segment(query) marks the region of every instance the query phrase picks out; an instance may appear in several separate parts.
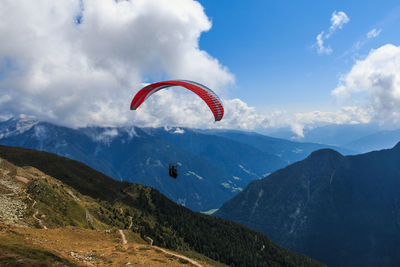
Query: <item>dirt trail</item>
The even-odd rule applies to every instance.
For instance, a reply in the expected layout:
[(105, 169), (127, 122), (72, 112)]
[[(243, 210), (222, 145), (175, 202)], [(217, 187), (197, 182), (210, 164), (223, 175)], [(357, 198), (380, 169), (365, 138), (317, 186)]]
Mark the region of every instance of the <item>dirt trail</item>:
[(185, 260), (192, 264), (193, 265), (199, 267), (201, 267), (204, 266), (195, 261), (189, 258), (182, 255), (176, 254), (168, 251), (162, 248), (155, 246), (152, 247), (156, 248), (161, 251), (165, 254), (168, 255)]
[(67, 193), (72, 196), (75, 200), (80, 201), (81, 201), (71, 190), (67, 190)]
[(133, 225), (133, 221), (132, 216), (129, 216), (130, 223), (128, 229), (129, 231), (131, 229)]
[[(173, 253), (166, 250), (160, 247), (156, 246), (153, 245), (153, 240), (149, 237), (145, 237), (145, 239), (149, 241), (151, 247), (152, 247), (162, 252), (167, 255), (181, 259), (187, 261), (191, 264), (198, 267), (202, 267), (204, 266), (200, 264), (194, 260), (182, 255)], [(121, 234), (122, 241), (124, 245), (128, 243), (127, 242), (125, 235), (122, 230), (119, 230), (120, 236)]]
[(127, 242), (125, 235), (121, 229), (119, 229), (119, 232), (121, 236), (122, 240), (122, 242), (124, 245), (128, 243)]
[(159, 250), (165, 254), (171, 256), (184, 260), (188, 261), (190, 263), (195, 266), (201, 267), (203, 266), (194, 260), (182, 255), (173, 253), (166, 250), (157, 246), (154, 246), (153, 244), (153, 240), (149, 237), (146, 236), (145, 239), (149, 241), (150, 245), (151, 246)]
[(152, 246), (153, 246), (153, 239), (151, 239), (151, 238), (146, 236), (145, 238), (148, 242), (149, 240), (149, 245)]
[(92, 217), (86, 207), (85, 210), (85, 214), (86, 220), (89, 225), (95, 229), (96, 229), (93, 224), (93, 217)]
[[(36, 217), (38, 214), (38, 210), (35, 210), (34, 214), (31, 216), (36, 220), (37, 220), (39, 224), (43, 229), (47, 229), (47, 227), (43, 224), (42, 220)], [(34, 203), (32, 205), (32, 210), (36, 204), (36, 200), (34, 200)]]
[(26, 178), (21, 176), (15, 176), (15, 179), (26, 184), (30, 181)]

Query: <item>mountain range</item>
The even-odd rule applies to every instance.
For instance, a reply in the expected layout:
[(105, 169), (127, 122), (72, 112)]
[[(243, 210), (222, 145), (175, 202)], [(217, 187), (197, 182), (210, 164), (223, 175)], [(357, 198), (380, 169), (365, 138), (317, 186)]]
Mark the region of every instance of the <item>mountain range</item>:
[[(335, 147), (316, 144), (306, 144), (269, 137), (253, 133), (230, 131), (208, 131), (175, 127), (152, 128), (130, 127), (113, 128), (109, 127), (90, 127), (74, 129), (34, 120), (19, 118), (0, 122), (0, 144), (30, 148), (51, 152), (80, 161), (105, 174), (117, 180), (143, 184), (157, 189), (171, 199), (178, 203), (196, 211), (205, 211), (218, 208), (226, 201), (245, 188), (247, 184), (291, 163), (305, 157), (314, 150), (326, 147), (338, 149), (345, 154), (351, 152)], [(176, 164), (178, 168), (178, 179), (171, 179), (168, 175), (168, 168), (169, 164)]]
[(361, 153), (364, 153), (375, 150), (386, 149), (393, 147), (400, 139), (400, 129), (391, 130), (382, 128), (383, 127), (377, 124), (370, 123), (368, 124), (341, 124), (343, 125), (332, 124), (324, 126), (312, 128), (304, 128), (303, 137), (297, 136), (289, 129), (284, 129), (272, 131), (273, 130), (268, 131), (268, 135), (281, 138), (306, 142), (329, 144)]
[(15, 147), (0, 146), (0, 265), (15, 266), (123, 266), (127, 265), (156, 266), (184, 266), (189, 263), (196, 266), (324, 266), (318, 262), (305, 256), (285, 249), (275, 244), (259, 232), (229, 221), (194, 212), (173, 202), (154, 189), (145, 186), (116, 181), (79, 162), (50, 153)]
[(400, 139), (400, 129), (396, 130), (379, 131), (359, 138), (349, 143), (342, 145), (344, 146), (364, 153), (366, 152), (388, 148), (394, 147)]
[(336, 146), (317, 143), (305, 142), (298, 142), (267, 136), (253, 132), (247, 132), (231, 130), (204, 130), (206, 132), (229, 139), (246, 144), (265, 152), (271, 153), (278, 156), (286, 162), (286, 164), (290, 164), (305, 158), (314, 151), (323, 148), (330, 148), (338, 151), (345, 155), (357, 153), (353, 150)]
[(326, 149), (315, 151), (305, 159), (283, 168), (260, 180), (253, 181), (245, 189), (223, 205), (214, 215), (228, 219), (248, 226), (263, 233), (282, 246), (300, 252), (324, 262), (329, 266), (399, 266), (400, 260), (400, 142), (394, 148), (351, 156), (344, 156), (334, 150)]

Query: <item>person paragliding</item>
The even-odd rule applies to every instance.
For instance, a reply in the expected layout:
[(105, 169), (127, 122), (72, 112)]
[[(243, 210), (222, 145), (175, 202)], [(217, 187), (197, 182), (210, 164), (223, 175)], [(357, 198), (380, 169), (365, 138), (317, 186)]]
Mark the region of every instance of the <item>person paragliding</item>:
[(176, 179), (178, 175), (177, 170), (177, 166), (173, 165), (170, 164), (169, 167), (169, 176), (175, 179)]
[[(134, 97), (131, 103), (130, 108), (131, 110), (135, 110), (147, 99), (153, 94), (162, 89), (175, 86), (180, 86), (185, 88), (195, 93), (207, 104), (214, 116), (215, 121), (219, 121), (223, 118), (224, 114), (224, 108), (221, 101), (217, 95), (209, 88), (199, 83), (191, 81), (185, 80), (171, 80), (169, 81), (163, 81), (150, 84), (141, 89)], [(177, 166), (169, 164), (169, 176), (176, 179), (178, 175)]]

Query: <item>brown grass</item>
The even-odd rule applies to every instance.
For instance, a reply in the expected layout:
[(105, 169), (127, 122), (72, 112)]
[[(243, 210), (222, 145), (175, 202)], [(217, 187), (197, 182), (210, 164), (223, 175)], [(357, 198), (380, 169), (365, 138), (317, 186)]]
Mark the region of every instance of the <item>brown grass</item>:
[[(188, 262), (160, 252), (161, 251), (146, 244), (128, 242), (128, 245), (122, 245), (120, 236), (117, 231), (108, 232), (86, 229), (75, 227), (68, 227), (52, 229), (39, 229), (5, 226), (3, 224), (3, 231), (0, 232), (0, 243), (4, 243), (5, 238), (11, 238), (14, 236), (23, 237), (24, 242), (31, 244), (34, 247), (48, 251), (78, 265), (89, 266), (192, 266)], [(0, 250), (0, 255), (8, 253)], [(207, 264), (201, 264), (204, 266), (211, 266)], [(8, 252), (9, 255), (12, 259), (12, 255)]]

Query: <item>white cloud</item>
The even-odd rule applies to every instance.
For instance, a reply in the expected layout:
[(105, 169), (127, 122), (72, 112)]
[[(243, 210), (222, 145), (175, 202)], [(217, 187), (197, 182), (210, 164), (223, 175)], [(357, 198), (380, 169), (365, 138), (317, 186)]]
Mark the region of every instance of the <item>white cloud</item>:
[(316, 42), (317, 48), (317, 50), (319, 54), (331, 54), (332, 52), (332, 51), (331, 47), (327, 46), (326, 48), (324, 45), (324, 33), (323, 31), (316, 37), (317, 43)]
[[(90, 125), (118, 125), (135, 124), (139, 122), (151, 124), (153, 116), (159, 122), (165, 124), (180, 120), (181, 110), (177, 119), (165, 111), (177, 111), (184, 100), (182, 90), (166, 93), (169, 103), (159, 97), (151, 96), (164, 106), (147, 106), (148, 113), (143, 116), (128, 109), (132, 97), (141, 87), (141, 83), (166, 78), (181, 78), (198, 81), (207, 85), (218, 93), (234, 81), (234, 76), (214, 58), (198, 47), (200, 34), (211, 29), (211, 23), (200, 4), (192, 0), (141, 0), (125, 1), (103, 0), (42, 0), (34, 1), (2, 0), (0, 4), (0, 16), (2, 20), (0, 28), (0, 35), (5, 42), (0, 42), (0, 117), (16, 116), (20, 114), (33, 115), (39, 119), (75, 127)], [(203, 110), (205, 106), (196, 99), (194, 107), (190, 108), (190, 116), (197, 115), (194, 110)], [(192, 118), (185, 118), (189, 123)], [(81, 23), (76, 23), (78, 17)]]
[[(304, 128), (310, 128), (327, 125), (328, 124), (356, 124), (369, 123), (371, 119), (370, 114), (365, 108), (356, 106), (344, 106), (334, 111), (326, 111), (316, 110), (308, 112), (289, 113), (285, 111), (278, 111), (265, 117), (268, 122), (264, 128), (284, 128), (289, 127), (291, 131), (301, 138), (304, 137)], [(259, 127), (258, 130), (263, 131)]]
[(118, 130), (114, 128), (110, 128), (112, 129), (106, 129), (101, 133), (98, 134), (94, 136), (93, 137), (94, 140), (105, 143), (111, 143), (112, 139), (117, 136), (118, 136)]
[(349, 22), (350, 20), (348, 16), (343, 11), (339, 11), (339, 12), (334, 11), (332, 14), (331, 21), (330, 32), (329, 30), (328, 39), (331, 34), (332, 34), (338, 29), (342, 29), (343, 25)]
[(400, 46), (396, 46), (388, 44), (374, 50), (372, 50), (366, 58), (355, 63), (350, 72), (343, 76), (338, 86), (331, 93), (341, 101), (356, 101), (357, 105), (367, 111), (369, 116), (374, 120), (382, 124), (389, 124), (400, 125)]
[(367, 38), (370, 39), (378, 37), (381, 32), (381, 29), (374, 29), (376, 28), (373, 29), (367, 33)]
[(300, 137), (304, 137), (303, 128), (308, 125), (329, 124), (357, 124), (366, 123), (370, 122), (371, 118), (369, 112), (365, 109), (361, 107), (355, 106), (342, 106), (339, 110), (331, 112), (321, 111), (316, 111), (300, 113), (295, 114), (295, 118), (291, 121), (295, 122), (291, 124), (292, 131)]
[[(222, 120), (218, 122), (214, 122), (214, 117), (206, 104), (197, 96), (190, 92), (185, 92), (185, 89), (175, 88), (178, 90), (162, 90), (153, 95), (142, 104), (140, 108), (135, 111), (139, 119), (136, 124), (140, 126), (144, 126), (159, 127), (165, 125), (166, 120), (169, 125), (180, 126), (206, 128), (232, 128), (247, 130), (251, 130), (259, 128), (275, 127), (281, 112), (274, 112), (267, 115), (259, 112), (253, 107), (249, 106), (244, 102), (238, 98), (232, 99), (225, 99), (223, 102), (225, 112)], [(171, 106), (170, 102), (176, 102), (180, 104)], [(176, 92), (180, 90), (183, 92)]]
[(379, 36), (382, 30), (374, 28), (367, 33), (365, 35), (361, 40), (359, 40), (353, 44), (353, 45), (349, 50), (345, 51), (342, 57), (351, 54), (354, 56), (358, 56), (356, 53), (365, 45), (372, 39), (373, 39)]
[(266, 128), (267, 127), (272, 127), (271, 120), (275, 114), (266, 115), (259, 112), (253, 107), (249, 106), (241, 100), (237, 98), (233, 99), (224, 101), (225, 111), (225, 116), (220, 126), (218, 127), (225, 128), (231, 128), (231, 125), (237, 125), (237, 128), (243, 129), (250, 130), (260, 127)]
[(318, 54), (331, 54), (333, 50), (330, 46), (325, 46), (324, 44), (325, 40), (329, 39), (338, 29), (342, 29), (343, 25), (349, 22), (350, 20), (348, 16), (343, 11), (339, 11), (339, 12), (334, 11), (332, 14), (331, 19), (331, 25), (327, 34), (323, 31), (319, 34), (318, 34), (316, 38), (316, 42), (314, 45), (317, 49)]

